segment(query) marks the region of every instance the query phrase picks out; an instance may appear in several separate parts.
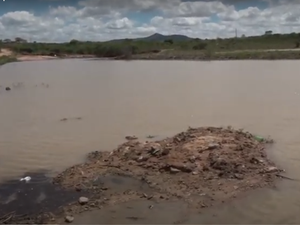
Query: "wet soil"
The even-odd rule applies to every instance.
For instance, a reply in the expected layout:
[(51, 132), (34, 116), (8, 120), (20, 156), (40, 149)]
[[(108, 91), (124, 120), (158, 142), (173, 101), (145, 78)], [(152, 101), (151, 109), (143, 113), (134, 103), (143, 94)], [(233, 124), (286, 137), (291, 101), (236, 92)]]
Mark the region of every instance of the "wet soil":
[[(44, 186), (25, 186), (33, 184), (15, 182), (29, 194), (31, 188), (39, 188), (32, 197), (19, 197), (19, 203), (10, 202), (11, 206), (5, 206), (5, 213), (15, 210), (20, 214), (31, 209), (36, 212), (36, 217), (45, 212), (51, 212), (53, 216), (38, 222), (62, 223), (66, 222), (85, 223), (152, 223), (165, 221), (167, 223), (183, 223), (189, 213), (201, 212), (206, 208), (220, 204), (240, 196), (250, 190), (263, 187), (274, 186), (274, 181), (281, 176), (282, 170), (277, 167), (266, 157), (265, 148), (272, 144), (272, 140), (256, 136), (241, 130), (235, 130), (231, 128), (201, 127), (203, 128), (191, 128), (170, 138), (158, 140), (153, 139), (149, 140), (130, 139), (110, 152), (90, 152), (85, 163), (70, 167), (52, 179), (53, 184)], [(34, 205), (42, 192), (46, 196), (51, 196), (38, 207)], [(5, 197), (15, 194), (18, 188), (13, 187), (13, 192), (6, 192)], [(86, 198), (81, 203), (77, 200), (82, 196)], [(157, 213), (170, 210), (175, 213)], [(19, 206), (22, 201), (28, 206)], [(60, 205), (60, 212), (54, 209)], [(12, 219), (8, 222), (16, 222)], [(156, 220), (153, 215), (157, 215)]]
[[(171, 138), (155, 141), (149, 141), (129, 140), (111, 152), (100, 152), (96, 151), (89, 154), (86, 163), (71, 167), (54, 178), (53, 182), (69, 189), (84, 190), (93, 193), (92, 208), (104, 208), (128, 202), (133, 203), (141, 199), (149, 201), (149, 210), (151, 206), (150, 201), (158, 203), (169, 201), (183, 201), (188, 205), (190, 210), (198, 211), (234, 198), (248, 190), (274, 185), (275, 179), (279, 177), (282, 171), (266, 158), (265, 148), (272, 143), (272, 140), (255, 136), (247, 132), (226, 128), (205, 127), (203, 128), (190, 128), (185, 132), (180, 133)], [(90, 202), (83, 209), (77, 205), (67, 208), (73, 215), (90, 209)]]
[(78, 200), (81, 194), (74, 191), (70, 191), (64, 190), (58, 186), (52, 185), (51, 178), (46, 175), (46, 171), (39, 171), (32, 173), (26, 173), (21, 177), (31, 177), (31, 181), (20, 181), (20, 178), (12, 179), (0, 184), (0, 224), (11, 223), (45, 223), (43, 222), (54, 220), (54, 214), (61, 214), (60, 206), (61, 207)]

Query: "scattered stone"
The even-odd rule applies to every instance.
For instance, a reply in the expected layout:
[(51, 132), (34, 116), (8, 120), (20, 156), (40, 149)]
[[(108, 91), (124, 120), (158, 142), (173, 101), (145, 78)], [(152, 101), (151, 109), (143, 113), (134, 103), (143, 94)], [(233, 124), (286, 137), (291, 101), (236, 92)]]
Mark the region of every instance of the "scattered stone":
[(126, 136), (125, 139), (130, 140), (134, 140), (139, 139), (137, 137), (133, 135), (128, 135), (130, 136)]
[(269, 166), (266, 170), (266, 172), (270, 173), (275, 172), (279, 172), (280, 171), (277, 167), (271, 166), (270, 168)]
[(74, 217), (72, 216), (66, 216), (65, 218), (65, 222), (70, 223), (72, 223), (74, 221)]
[(164, 156), (165, 156), (169, 154), (170, 150), (168, 148), (164, 148), (161, 153), (163, 157)]
[(85, 197), (80, 197), (79, 199), (79, 203), (82, 205), (88, 203), (89, 199)]
[(75, 189), (78, 193), (79, 192), (83, 189), (79, 186), (76, 186)]
[(234, 174), (234, 177), (239, 180), (240, 180), (244, 179), (243, 175), (239, 174)]
[(172, 173), (176, 173), (181, 172), (181, 170), (171, 167), (170, 168), (170, 172)]
[(147, 143), (144, 147), (145, 151), (146, 151), (150, 154), (154, 156), (159, 155), (161, 153), (162, 149), (161, 145), (158, 143)]
[(189, 159), (190, 162), (194, 163), (196, 161), (196, 157), (195, 156), (191, 156)]
[(156, 137), (153, 135), (148, 135), (147, 137), (148, 139), (152, 139)]
[(209, 150), (213, 150), (218, 148), (219, 146), (219, 144), (215, 143), (211, 143), (209, 144), (207, 149)]
[(143, 197), (148, 198), (148, 195), (145, 193), (143, 193)]

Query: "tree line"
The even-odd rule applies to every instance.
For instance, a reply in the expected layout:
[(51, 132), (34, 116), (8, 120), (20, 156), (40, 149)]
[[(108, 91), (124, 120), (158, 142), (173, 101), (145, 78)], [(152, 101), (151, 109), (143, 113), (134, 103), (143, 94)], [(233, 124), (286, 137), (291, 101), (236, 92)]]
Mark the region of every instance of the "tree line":
[(156, 53), (166, 49), (193, 51), (206, 51), (210, 50), (217, 51), (247, 50), (256, 49), (274, 49), (295, 48), (299, 48), (300, 33), (282, 34), (269, 34), (267, 35), (237, 38), (228, 38), (224, 39), (220, 38), (214, 39), (198, 39), (198, 38), (180, 41), (176, 41), (171, 39), (160, 41), (147, 41), (143, 40), (127, 39), (115, 41), (99, 42), (84, 42), (76, 40), (72, 40), (66, 43), (41, 43), (35, 42), (31, 43), (27, 42), (21, 42), (7, 43), (0, 40), (0, 48), (8, 48), (16, 53), (25, 54), (50, 55), (54, 55), (58, 56), (79, 54), (82, 55), (94, 55), (100, 57), (121, 57), (119, 56), (129, 57), (134, 54), (152, 53)]

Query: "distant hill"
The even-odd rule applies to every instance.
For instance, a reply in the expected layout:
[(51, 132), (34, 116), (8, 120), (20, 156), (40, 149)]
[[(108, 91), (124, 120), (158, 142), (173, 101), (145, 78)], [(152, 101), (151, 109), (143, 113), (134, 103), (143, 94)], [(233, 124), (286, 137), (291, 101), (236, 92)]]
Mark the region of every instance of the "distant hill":
[[(154, 34), (147, 37), (131, 39), (133, 41), (151, 41), (162, 42), (166, 40), (170, 40), (170, 39), (174, 41), (186, 41), (194, 39), (184, 35), (175, 35), (177, 34), (171, 35), (164, 35), (157, 33)], [(116, 40), (112, 40), (108, 42), (121, 42), (127, 40), (125, 39), (118, 39)]]
[(189, 36), (181, 35), (175, 35), (177, 34), (171, 35), (164, 35), (157, 33), (156, 33), (152, 35), (147, 37), (141, 38), (137, 38), (133, 40), (153, 41), (163, 41), (172, 39), (174, 41), (185, 41), (193, 39), (194, 38), (187, 37)]

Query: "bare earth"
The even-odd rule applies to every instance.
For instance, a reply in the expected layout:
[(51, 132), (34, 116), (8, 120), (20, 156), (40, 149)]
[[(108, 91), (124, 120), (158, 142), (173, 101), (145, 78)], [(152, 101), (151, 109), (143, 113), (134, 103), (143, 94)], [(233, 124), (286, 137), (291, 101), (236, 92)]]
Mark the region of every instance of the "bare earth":
[(281, 177), (280, 170), (270, 161), (266, 157), (265, 148), (271, 141), (253, 136), (249, 133), (228, 128), (221, 128), (208, 127), (204, 128), (190, 128), (186, 131), (160, 141), (146, 142), (140, 142), (136, 140), (130, 140), (111, 152), (93, 152), (88, 155), (88, 159), (86, 163), (74, 166), (66, 170), (53, 179), (54, 183), (68, 189), (75, 190), (79, 192), (83, 191), (91, 193), (90, 200), (82, 205), (77, 202), (68, 206), (64, 207), (64, 215), (71, 215), (76, 217), (76, 214), (93, 209), (98, 209), (126, 202), (131, 202), (141, 199), (158, 202), (177, 200), (182, 200), (187, 203), (192, 211), (201, 211), (201, 209), (222, 203), (238, 196), (246, 191), (273, 185), (276, 178)]
[(1, 49), (0, 53), (0, 57), (3, 56), (9, 56), (13, 54), (12, 51), (11, 51), (8, 49)]
[(17, 56), (17, 59), (20, 61), (34, 61), (43, 60), (56, 59), (59, 57), (50, 56), (34, 55), (20, 55), (22, 56)]

